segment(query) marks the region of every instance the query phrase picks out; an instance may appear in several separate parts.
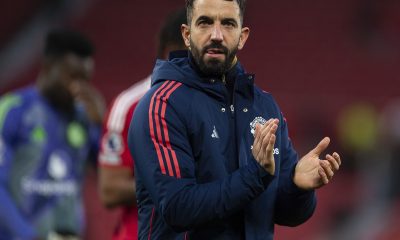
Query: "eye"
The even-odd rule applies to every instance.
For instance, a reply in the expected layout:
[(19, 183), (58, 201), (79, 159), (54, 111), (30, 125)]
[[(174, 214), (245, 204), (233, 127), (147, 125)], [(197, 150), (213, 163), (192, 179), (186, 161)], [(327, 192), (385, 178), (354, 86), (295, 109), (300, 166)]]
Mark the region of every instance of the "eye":
[(236, 20), (232, 18), (226, 18), (222, 20), (221, 23), (223, 25), (230, 28), (236, 28), (238, 25)]
[(198, 26), (208, 26), (213, 24), (213, 20), (210, 18), (206, 16), (201, 16), (196, 22)]
[(198, 23), (199, 26), (207, 26), (212, 24), (212, 22), (207, 20), (200, 20)]
[(199, 20), (198, 25), (209, 25), (209, 23), (207, 21), (203, 20), (201, 21), (200, 22)]

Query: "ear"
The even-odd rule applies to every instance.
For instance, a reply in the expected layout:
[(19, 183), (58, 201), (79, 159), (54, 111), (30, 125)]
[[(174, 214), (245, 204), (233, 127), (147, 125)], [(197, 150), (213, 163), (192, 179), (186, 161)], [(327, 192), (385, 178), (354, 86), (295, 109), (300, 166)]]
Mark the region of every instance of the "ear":
[(188, 25), (184, 24), (182, 24), (181, 27), (181, 31), (184, 42), (187, 48), (188, 47), (190, 50), (190, 27)]
[(239, 40), (238, 49), (241, 50), (244, 46), (248, 38), (250, 33), (250, 29), (247, 27), (243, 27), (241, 31), (241, 32)]

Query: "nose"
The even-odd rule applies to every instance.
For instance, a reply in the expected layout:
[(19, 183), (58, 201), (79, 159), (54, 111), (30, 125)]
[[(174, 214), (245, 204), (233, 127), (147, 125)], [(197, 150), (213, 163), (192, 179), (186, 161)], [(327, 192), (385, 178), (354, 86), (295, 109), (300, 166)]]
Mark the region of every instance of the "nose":
[(217, 24), (213, 27), (213, 29), (211, 35), (211, 40), (213, 41), (222, 42), (223, 40), (223, 34), (221, 30), (221, 26)]

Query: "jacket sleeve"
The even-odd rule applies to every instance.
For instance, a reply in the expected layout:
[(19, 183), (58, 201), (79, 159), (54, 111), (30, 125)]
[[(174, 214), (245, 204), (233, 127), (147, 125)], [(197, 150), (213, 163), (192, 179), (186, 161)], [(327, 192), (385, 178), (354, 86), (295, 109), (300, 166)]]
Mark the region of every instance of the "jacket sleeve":
[(316, 206), (316, 200), (315, 191), (306, 191), (299, 188), (293, 183), (294, 170), (298, 161), (298, 156), (292, 145), (292, 144), (288, 136), (288, 130), (286, 121), (281, 114), (280, 119), (280, 123), (282, 124), (281, 131), (281, 137), (282, 154), (279, 183), (274, 218), (276, 224), (288, 226), (296, 226), (302, 224), (312, 216)]
[(156, 92), (145, 98), (140, 102), (135, 112), (128, 136), (130, 149), (134, 159), (137, 175), (141, 180), (148, 191), (152, 200), (166, 223), (176, 231), (182, 231), (212, 220), (224, 218), (246, 206), (250, 201), (262, 193), (273, 177), (269, 175), (254, 161), (229, 175), (216, 181), (200, 184), (196, 182), (196, 160), (192, 154), (192, 148), (189, 142), (185, 115), (189, 112), (181, 110), (181, 115), (176, 108), (172, 102), (165, 97), (158, 98), (162, 93)]
[(0, 100), (0, 203), (0, 225), (9, 231), (13, 236), (17, 236), (23, 239), (32, 239), (35, 235), (34, 230), (26, 220), (22, 216), (13, 201), (8, 190), (8, 185), (10, 168), (12, 164), (14, 151), (13, 147), (16, 142), (16, 134), (18, 131), (19, 115), (17, 107), (20, 103), (19, 97), (14, 95), (7, 95)]

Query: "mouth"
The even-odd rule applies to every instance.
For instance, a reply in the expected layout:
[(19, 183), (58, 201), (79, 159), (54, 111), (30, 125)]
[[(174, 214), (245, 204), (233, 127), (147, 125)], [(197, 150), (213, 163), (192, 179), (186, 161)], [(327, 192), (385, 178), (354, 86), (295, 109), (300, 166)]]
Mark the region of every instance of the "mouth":
[(225, 56), (225, 51), (223, 49), (215, 48), (211, 48), (207, 49), (205, 53), (206, 53), (206, 55), (212, 58), (218, 58), (224, 56)]

